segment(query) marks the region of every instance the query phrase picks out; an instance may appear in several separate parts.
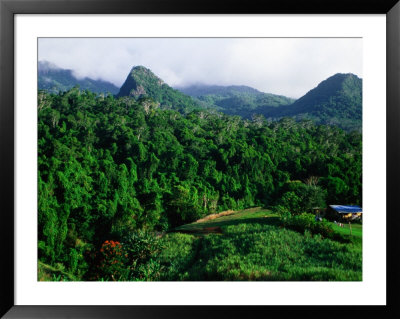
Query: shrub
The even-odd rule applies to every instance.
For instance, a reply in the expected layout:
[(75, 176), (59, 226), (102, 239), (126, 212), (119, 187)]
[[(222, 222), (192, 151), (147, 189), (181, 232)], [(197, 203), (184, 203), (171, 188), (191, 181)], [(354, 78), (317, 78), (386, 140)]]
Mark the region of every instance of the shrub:
[(126, 280), (128, 273), (128, 269), (126, 268), (127, 260), (127, 254), (124, 248), (120, 242), (111, 240), (106, 240), (102, 245), (100, 249), (95, 256), (95, 280), (115, 281)]
[(283, 224), (283, 226), (286, 226), (289, 222), (292, 217), (292, 216), (290, 212), (286, 207), (279, 205), (275, 207), (274, 206), (274, 211), (279, 215), (280, 219)]
[(126, 266), (128, 270), (128, 276), (127, 280), (156, 280), (159, 278), (161, 269), (157, 258), (160, 253), (162, 246), (160, 240), (152, 233), (144, 231), (137, 231), (123, 238), (123, 244), (127, 258), (127, 262)]
[(307, 213), (301, 213), (303, 214), (282, 218), (282, 224), (286, 227), (297, 231), (303, 233), (307, 230), (314, 234), (319, 234), (326, 238), (333, 238), (334, 234), (333, 228), (328, 222), (324, 220), (320, 221), (315, 221), (315, 215)]
[(284, 187), (286, 191), (283, 194), (278, 203), (280, 205), (286, 208), (293, 214), (299, 214), (305, 212), (311, 212), (313, 207), (324, 207), (327, 194), (325, 190), (318, 186), (314, 185), (307, 185), (300, 182), (289, 182)]

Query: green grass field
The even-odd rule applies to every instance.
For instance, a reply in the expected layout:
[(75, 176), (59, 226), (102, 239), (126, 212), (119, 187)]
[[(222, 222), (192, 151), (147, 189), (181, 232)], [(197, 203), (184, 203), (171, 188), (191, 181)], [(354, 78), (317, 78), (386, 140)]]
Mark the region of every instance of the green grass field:
[[(343, 227), (339, 227), (337, 224), (333, 223), (331, 223), (334, 230), (334, 231), (343, 235), (350, 235), (350, 229), (348, 224), (343, 224)], [(352, 236), (361, 238), (362, 236), (362, 225), (360, 224), (351, 224), (352, 234)]]
[(171, 233), (167, 234), (162, 238), (164, 247), (159, 259), (162, 269), (161, 280), (178, 280), (201, 281), (227, 280), (231, 281), (244, 280), (277, 281), (358, 281), (362, 280), (362, 247), (361, 242), (362, 230), (361, 225), (353, 225), (353, 237), (347, 236), (349, 229), (339, 227), (332, 223), (332, 229), (348, 242), (343, 242), (325, 238), (317, 233), (312, 234), (308, 229), (302, 232), (283, 227), (280, 217), (269, 210), (258, 208), (252, 208), (235, 212), (229, 215), (193, 223), (178, 227)]
[[(204, 234), (209, 232), (206, 231), (210, 228), (210, 233), (217, 232), (211, 228), (213, 228), (233, 225), (237, 225), (243, 223), (258, 223), (272, 225), (279, 225), (279, 216), (268, 209), (264, 209), (259, 207), (255, 207), (234, 212), (230, 215), (215, 218), (210, 220), (183, 225), (174, 229), (175, 232)], [(346, 236), (350, 236), (350, 231), (349, 224), (343, 224), (343, 227), (339, 227), (339, 225), (332, 222), (330, 224), (335, 232)], [(352, 232), (352, 236), (360, 238), (362, 237), (362, 224), (351, 224)]]

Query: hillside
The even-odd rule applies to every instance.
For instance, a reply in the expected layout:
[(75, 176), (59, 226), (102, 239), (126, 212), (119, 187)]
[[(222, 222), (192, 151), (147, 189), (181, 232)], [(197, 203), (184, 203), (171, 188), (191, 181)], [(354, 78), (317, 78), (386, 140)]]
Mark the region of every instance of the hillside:
[(361, 132), (362, 122), (362, 80), (353, 74), (336, 74), (322, 82), (316, 87), (300, 98), (291, 105), (273, 110), (265, 116), (275, 120), (283, 117), (293, 117), (296, 119), (311, 119), (320, 124), (335, 125), (349, 131), (356, 130)]
[(159, 103), (162, 108), (167, 109), (173, 109), (183, 111), (195, 107), (201, 107), (192, 98), (171, 87), (158, 77), (149, 69), (142, 66), (136, 66), (132, 68), (120, 90), (116, 97), (132, 97), (137, 100), (141, 98), (150, 98)]
[(323, 81), (319, 85), (297, 100), (283, 96), (266, 93), (264, 93), (252, 88), (244, 86), (216, 86), (198, 85), (181, 88), (179, 90), (195, 98), (199, 103), (205, 107), (212, 108), (230, 115), (238, 115), (244, 118), (252, 118), (253, 115), (262, 115), (271, 120), (278, 120), (284, 117), (291, 117), (297, 120), (309, 119), (318, 124), (334, 125), (342, 128), (348, 131), (361, 131), (362, 123), (362, 80), (353, 74), (340, 74), (338, 73)]
[(269, 109), (274, 109), (283, 105), (291, 105), (295, 100), (284, 96), (271, 94), (261, 92), (253, 88), (246, 86), (229, 86), (207, 85), (194, 85), (192, 86), (179, 88), (180, 91), (195, 98), (203, 107), (215, 109), (229, 115), (238, 115), (244, 118), (250, 119), (255, 114), (267, 114)]
[(62, 69), (51, 63), (46, 61), (38, 61), (38, 90), (44, 90), (50, 93), (55, 93), (67, 91), (75, 86), (79, 86), (81, 90), (88, 90), (97, 93), (109, 93), (114, 94), (118, 92), (118, 87), (109, 82), (101, 80), (96, 80), (86, 77), (82, 79), (78, 79), (73, 75), (73, 71), (68, 69)]
[[(136, 267), (129, 269), (131, 265), (126, 259), (110, 256), (108, 264), (103, 262), (100, 274), (102, 280), (113, 279), (125, 280), (190, 281), (242, 281), (246, 280), (269, 281), (297, 281), (301, 280), (318, 281), (362, 281), (362, 226), (357, 224), (360, 235), (350, 237), (348, 229), (342, 234), (332, 227), (333, 222), (313, 222), (313, 215), (305, 214), (292, 218), (296, 222), (296, 229), (286, 226), (282, 217), (271, 211), (259, 207), (237, 211), (232, 211), (228, 214), (205, 221), (199, 221), (179, 227), (171, 232), (159, 234), (152, 234), (139, 232), (121, 248), (128, 252), (133, 252), (147, 258), (136, 259)], [(74, 274), (60, 270), (60, 264), (52, 267), (39, 261), (38, 270), (38, 279), (42, 281), (77, 280)], [(111, 242), (116, 248), (119, 243)]]

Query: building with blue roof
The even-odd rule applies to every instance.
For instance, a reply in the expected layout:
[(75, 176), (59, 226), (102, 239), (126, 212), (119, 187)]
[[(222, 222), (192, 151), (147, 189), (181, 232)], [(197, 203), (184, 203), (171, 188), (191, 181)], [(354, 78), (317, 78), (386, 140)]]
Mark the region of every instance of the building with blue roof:
[(353, 220), (361, 218), (362, 214), (362, 208), (358, 206), (354, 205), (329, 205), (336, 214), (336, 215), (342, 219), (351, 220)]

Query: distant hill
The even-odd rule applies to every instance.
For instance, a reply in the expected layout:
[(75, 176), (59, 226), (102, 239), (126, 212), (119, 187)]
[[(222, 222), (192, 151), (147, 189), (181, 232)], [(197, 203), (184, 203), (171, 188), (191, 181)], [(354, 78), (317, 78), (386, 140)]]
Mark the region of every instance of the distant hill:
[(296, 119), (311, 119), (320, 124), (334, 125), (350, 131), (355, 130), (360, 131), (362, 126), (362, 79), (351, 73), (345, 74), (338, 73), (321, 82), (317, 87), (311, 90), (302, 97), (295, 101), (292, 105), (273, 110), (266, 115), (267, 118), (276, 119), (284, 117), (293, 117)]
[(241, 93), (246, 94), (262, 94), (261, 92), (253, 88), (247, 86), (241, 85), (237, 85), (225, 86), (215, 85), (198, 84), (185, 87), (177, 88), (179, 90), (190, 96), (214, 95), (229, 96), (236, 93), (241, 94)]
[(261, 92), (253, 88), (246, 86), (229, 86), (207, 85), (194, 85), (192, 86), (179, 88), (180, 91), (193, 97), (204, 107), (216, 109), (217, 110), (230, 115), (238, 115), (247, 118), (251, 118), (253, 114), (267, 114), (270, 109), (274, 109), (283, 105), (291, 105), (296, 100), (284, 96)]
[(197, 107), (201, 106), (190, 97), (171, 87), (158, 77), (149, 69), (142, 66), (136, 66), (132, 68), (120, 90), (116, 97), (132, 97), (136, 99), (145, 98), (150, 98), (159, 103), (162, 108), (169, 108), (181, 111), (188, 108)]
[(97, 93), (107, 93), (116, 94), (119, 90), (117, 86), (109, 82), (100, 80), (96, 80), (86, 77), (82, 79), (79, 79), (74, 76), (72, 70), (59, 68), (58, 66), (46, 61), (39, 61), (38, 66), (38, 90), (44, 90), (50, 93), (57, 93), (66, 91), (77, 85), (83, 90), (88, 90)]
[(232, 86), (198, 85), (180, 88), (181, 91), (197, 99), (199, 103), (206, 107), (212, 108), (230, 115), (239, 115), (245, 118), (250, 118), (255, 114), (263, 115), (270, 120), (278, 120), (284, 117), (291, 117), (298, 120), (309, 119), (319, 124), (334, 125), (349, 131), (357, 130), (361, 132), (362, 124), (362, 79), (353, 74), (342, 74), (338, 73), (321, 82), (317, 87), (311, 90), (302, 97), (296, 100), (283, 96), (266, 93), (261, 92), (255, 89), (245, 86)]

